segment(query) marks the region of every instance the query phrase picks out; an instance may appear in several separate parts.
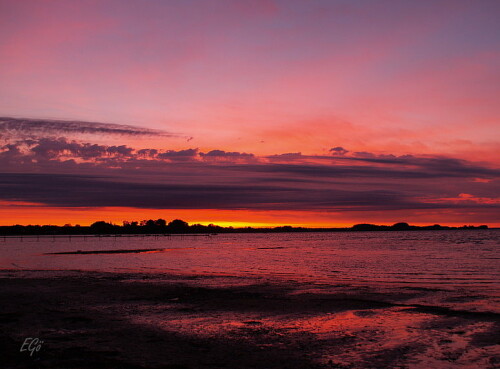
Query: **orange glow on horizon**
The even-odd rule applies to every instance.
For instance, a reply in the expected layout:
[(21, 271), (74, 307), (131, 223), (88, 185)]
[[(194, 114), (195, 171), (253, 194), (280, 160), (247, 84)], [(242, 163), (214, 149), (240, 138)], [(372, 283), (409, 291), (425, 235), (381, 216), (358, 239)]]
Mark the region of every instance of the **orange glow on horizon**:
[(66, 224), (87, 226), (101, 220), (121, 225), (123, 221), (136, 221), (162, 218), (168, 222), (174, 219), (181, 219), (191, 224), (213, 224), (225, 227), (274, 227), (287, 225), (297, 227), (323, 228), (334, 227), (350, 227), (355, 224), (364, 223), (371, 223), (381, 225), (391, 225), (398, 222), (406, 222), (417, 226), (437, 224), (450, 226), (475, 225), (486, 224), (490, 227), (500, 227), (500, 223), (472, 217), (470, 221), (463, 221), (463, 214), (455, 214), (448, 211), (437, 211), (433, 213), (424, 213), (403, 211), (362, 213), (356, 212), (344, 212), (288, 211), (223, 210), (205, 209), (151, 209), (116, 207), (88, 208), (60, 208), (26, 205), (14, 205), (4, 206), (0, 205), (0, 209), (6, 210), (0, 213), (0, 226), (8, 226), (17, 224), (26, 225), (55, 225), (62, 226)]

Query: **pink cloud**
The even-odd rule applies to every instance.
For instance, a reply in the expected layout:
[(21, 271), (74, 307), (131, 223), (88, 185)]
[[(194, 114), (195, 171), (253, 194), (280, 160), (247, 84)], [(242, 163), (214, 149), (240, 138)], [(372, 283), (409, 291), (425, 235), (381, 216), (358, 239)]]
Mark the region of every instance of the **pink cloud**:
[(444, 198), (439, 200), (442, 201), (448, 201), (456, 203), (465, 202), (473, 203), (478, 204), (500, 204), (500, 197), (495, 198), (481, 197), (477, 197), (473, 195), (465, 193), (461, 193), (457, 196), (459, 197), (451, 198)]

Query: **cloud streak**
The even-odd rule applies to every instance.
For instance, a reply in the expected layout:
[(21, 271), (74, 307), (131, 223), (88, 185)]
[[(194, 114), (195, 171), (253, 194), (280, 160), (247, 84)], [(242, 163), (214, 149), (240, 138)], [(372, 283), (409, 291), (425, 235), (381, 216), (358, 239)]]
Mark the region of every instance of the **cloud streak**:
[(204, 183), (197, 181), (169, 184), (158, 181), (140, 182), (126, 181), (122, 179), (99, 176), (55, 174), (14, 173), (3, 173), (0, 179), (3, 201), (19, 201), (45, 204), (49, 206), (64, 207), (131, 207), (157, 209), (190, 209), (275, 210), (372, 211), (409, 210), (420, 209), (465, 209), (500, 210), (500, 205), (498, 201), (481, 202), (473, 201), (458, 202), (453, 199), (422, 200), (401, 188), (395, 186), (368, 190), (358, 189), (343, 189), (332, 186), (315, 187), (310, 185), (297, 187), (292, 184), (264, 185), (256, 181), (244, 183)]
[(71, 121), (59, 120), (18, 118), (6, 117), (0, 117), (0, 130), (4, 135), (13, 136), (27, 136), (56, 135), (56, 136), (63, 135), (80, 134), (103, 135), (136, 136), (156, 136), (173, 137), (177, 135), (163, 131), (133, 126), (117, 124), (94, 122)]
[(41, 202), (48, 205), (66, 207), (86, 207), (123, 206), (145, 208), (194, 209), (250, 209), (283, 210), (297, 209), (308, 210), (371, 210), (375, 209), (380, 210), (418, 208), (442, 207), (443, 205), (432, 205), (411, 201), (403, 192), (391, 191), (362, 191), (330, 189), (317, 189), (313, 191), (306, 188), (236, 184), (175, 184), (123, 182), (110, 179), (90, 176), (29, 174), (23, 173), (4, 173), (0, 180), (3, 191), (2, 195), (5, 201), (20, 200), (30, 202)]

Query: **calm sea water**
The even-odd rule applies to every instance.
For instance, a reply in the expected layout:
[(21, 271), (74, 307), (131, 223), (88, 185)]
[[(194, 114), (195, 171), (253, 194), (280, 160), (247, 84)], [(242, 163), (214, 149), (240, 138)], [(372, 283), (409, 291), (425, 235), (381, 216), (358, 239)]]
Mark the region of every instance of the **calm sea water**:
[[(236, 275), (269, 276), (279, 278), (330, 283), (375, 283), (429, 286), (471, 287), (475, 290), (498, 291), (500, 286), (500, 230), (467, 231), (324, 233), (240, 234), (224, 234), (208, 236), (138, 237), (66, 237), (12, 238), (0, 239), (0, 269), (89, 270), (118, 272), (135, 271), (145, 272), (218, 273)], [(118, 254), (45, 255), (52, 252), (131, 249), (165, 249), (159, 252)]]

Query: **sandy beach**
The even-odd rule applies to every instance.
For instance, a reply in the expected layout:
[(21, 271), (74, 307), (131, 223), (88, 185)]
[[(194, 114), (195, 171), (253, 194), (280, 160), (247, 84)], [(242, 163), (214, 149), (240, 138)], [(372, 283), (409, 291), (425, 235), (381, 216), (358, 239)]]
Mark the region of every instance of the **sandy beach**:
[[(166, 368), (174, 369), (203, 368), (497, 368), (500, 364), (500, 313), (490, 306), (484, 309), (470, 308), (470, 304), (485, 296), (474, 296), (447, 290), (405, 287), (385, 288), (379, 286), (327, 285), (246, 277), (213, 275), (183, 275), (65, 271), (25, 271), (5, 270), (1, 272), (0, 291), (2, 298), (0, 309), (1, 334), (0, 338), (3, 366), (9, 368)], [(26, 338), (41, 340), (29, 347)], [(448, 303), (432, 304), (437, 299)]]

